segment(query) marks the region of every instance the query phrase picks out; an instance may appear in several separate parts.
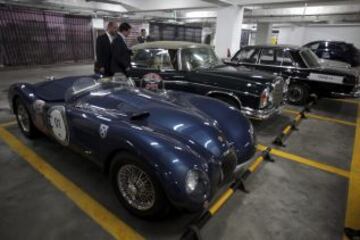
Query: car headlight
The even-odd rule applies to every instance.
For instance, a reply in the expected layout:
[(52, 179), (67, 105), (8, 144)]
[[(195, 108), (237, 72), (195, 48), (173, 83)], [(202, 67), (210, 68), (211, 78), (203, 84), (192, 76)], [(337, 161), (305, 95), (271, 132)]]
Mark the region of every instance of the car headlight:
[(205, 172), (195, 169), (189, 169), (186, 175), (185, 182), (185, 188), (187, 193), (196, 196), (202, 196), (206, 195), (208, 188), (209, 184), (209, 180)]
[(269, 88), (265, 88), (261, 94), (260, 97), (260, 108), (264, 108), (269, 104), (270, 92)]
[(194, 192), (196, 188), (199, 183), (199, 175), (198, 171), (193, 170), (189, 170), (186, 177), (186, 189), (188, 193), (190, 193)]

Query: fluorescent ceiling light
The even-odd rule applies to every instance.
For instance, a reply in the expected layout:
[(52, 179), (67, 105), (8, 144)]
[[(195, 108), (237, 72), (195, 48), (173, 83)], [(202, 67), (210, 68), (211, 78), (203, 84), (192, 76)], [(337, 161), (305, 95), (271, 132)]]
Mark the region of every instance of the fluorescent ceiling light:
[(207, 18), (216, 17), (216, 12), (214, 11), (190, 11), (192, 12), (188, 12), (185, 14), (186, 18)]

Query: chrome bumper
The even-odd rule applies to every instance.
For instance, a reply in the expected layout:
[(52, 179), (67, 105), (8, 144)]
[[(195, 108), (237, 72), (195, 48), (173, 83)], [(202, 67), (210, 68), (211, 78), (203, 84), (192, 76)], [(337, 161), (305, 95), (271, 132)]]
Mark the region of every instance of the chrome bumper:
[(342, 93), (332, 92), (331, 95), (335, 97), (354, 98), (359, 98), (360, 96), (360, 85), (359, 85), (355, 87), (354, 87), (353, 91), (352, 91), (349, 93)]
[(255, 109), (247, 107), (243, 107), (241, 108), (241, 112), (245, 115), (251, 118), (258, 120), (264, 120), (269, 118), (273, 115), (281, 113), (282, 109), (283, 109), (283, 105), (281, 105), (279, 106), (274, 108), (261, 110), (259, 109)]

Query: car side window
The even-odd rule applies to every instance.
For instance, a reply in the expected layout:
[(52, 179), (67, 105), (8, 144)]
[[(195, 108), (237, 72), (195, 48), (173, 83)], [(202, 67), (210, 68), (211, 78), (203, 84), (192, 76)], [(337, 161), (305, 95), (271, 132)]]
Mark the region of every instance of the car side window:
[(262, 49), (260, 56), (260, 64), (267, 65), (280, 65), (280, 62), (277, 62), (276, 59), (275, 50), (273, 49)]
[(138, 49), (140, 50), (135, 50), (133, 55), (132, 58), (132, 63), (133, 67), (148, 68), (154, 69), (169, 70), (173, 70), (175, 69), (171, 60), (171, 58), (168, 50), (162, 49)]
[(281, 63), (276, 65), (287, 66), (294, 66), (293, 60), (289, 51), (285, 50), (278, 50), (277, 53), (277, 57), (276, 59), (277, 63)]
[(239, 62), (250, 63), (254, 64), (258, 62), (258, 58), (260, 50), (261, 49), (251, 48), (247, 48), (243, 49), (235, 55), (233, 59), (231, 60)]
[(312, 51), (313, 49), (313, 51), (318, 49), (320, 45), (320, 43), (318, 42), (316, 43), (314, 43), (308, 46)]

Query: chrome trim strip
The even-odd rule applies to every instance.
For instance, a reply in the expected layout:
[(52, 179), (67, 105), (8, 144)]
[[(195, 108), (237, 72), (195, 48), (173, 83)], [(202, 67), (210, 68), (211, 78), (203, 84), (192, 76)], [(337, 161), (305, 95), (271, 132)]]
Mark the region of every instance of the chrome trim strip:
[(273, 115), (274, 115), (281, 112), (283, 107), (283, 105), (279, 105), (281, 106), (270, 108), (272, 109), (266, 109), (260, 110), (262, 109), (254, 109), (249, 107), (245, 107), (241, 109), (241, 112), (246, 115), (253, 119), (262, 120), (267, 119)]
[(331, 95), (335, 97), (344, 97), (359, 98), (360, 96), (360, 88), (359, 90), (348, 93), (341, 93), (331, 92)]
[[(162, 81), (166, 84), (167, 83), (174, 83), (184, 85), (194, 85), (203, 86), (215, 89), (210, 91), (217, 91), (217, 89), (220, 90), (229, 91), (229, 89), (220, 87), (217, 86), (204, 84), (200, 83), (196, 83), (188, 81), (176, 80), (166, 80)], [(243, 95), (255, 97), (259, 97), (261, 96), (253, 93), (245, 92), (238, 91), (236, 90), (234, 91), (230, 91), (233, 93), (237, 93)]]
[(240, 100), (234, 93), (230, 92), (226, 92), (214, 90), (212, 90), (205, 94), (207, 96), (211, 96), (211, 94), (221, 94), (226, 95), (230, 97), (235, 99), (239, 105), (240, 110), (242, 108), (242, 104)]

